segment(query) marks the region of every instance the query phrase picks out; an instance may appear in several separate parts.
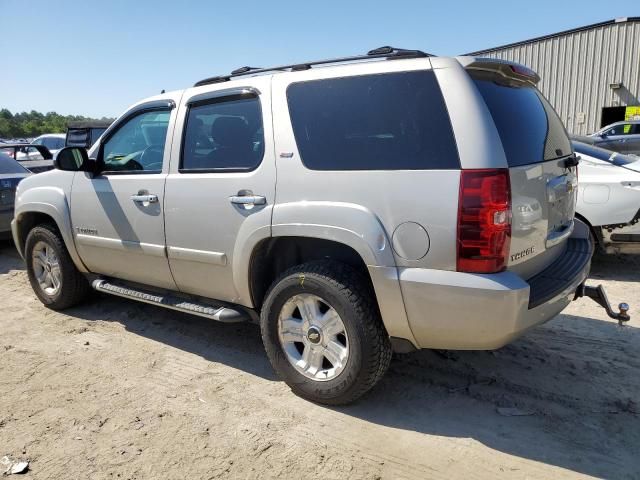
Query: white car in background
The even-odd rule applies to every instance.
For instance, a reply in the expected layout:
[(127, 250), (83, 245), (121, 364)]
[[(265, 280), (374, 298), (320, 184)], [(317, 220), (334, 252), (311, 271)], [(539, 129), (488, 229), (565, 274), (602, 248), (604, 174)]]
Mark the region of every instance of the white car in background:
[(61, 149), (65, 147), (66, 138), (66, 134), (45, 134), (38, 137), (31, 142), (32, 144), (45, 146), (54, 156)]
[(594, 236), (601, 250), (607, 253), (640, 253), (640, 157), (625, 155), (573, 140), (573, 148), (580, 157), (577, 207), (575, 216), (580, 217), (590, 225)]

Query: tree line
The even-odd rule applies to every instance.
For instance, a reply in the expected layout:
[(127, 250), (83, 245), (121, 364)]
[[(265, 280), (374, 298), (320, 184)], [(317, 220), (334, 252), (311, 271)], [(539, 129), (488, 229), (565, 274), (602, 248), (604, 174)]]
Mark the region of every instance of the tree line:
[(45, 114), (33, 110), (30, 112), (24, 112), (12, 114), (8, 109), (0, 109), (0, 138), (15, 138), (36, 137), (42, 134), (49, 133), (66, 133), (67, 123), (75, 121), (82, 121), (101, 120), (112, 121), (113, 119), (104, 117), (99, 119), (75, 115), (60, 115), (55, 112), (49, 112)]

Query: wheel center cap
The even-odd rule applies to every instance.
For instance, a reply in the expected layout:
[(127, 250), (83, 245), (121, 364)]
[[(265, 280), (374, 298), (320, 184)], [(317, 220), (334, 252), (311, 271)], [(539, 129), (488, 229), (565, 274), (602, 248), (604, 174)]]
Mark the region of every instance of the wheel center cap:
[(321, 338), (321, 331), (316, 327), (310, 327), (307, 333), (307, 337), (310, 342), (314, 344), (318, 344), (320, 342)]

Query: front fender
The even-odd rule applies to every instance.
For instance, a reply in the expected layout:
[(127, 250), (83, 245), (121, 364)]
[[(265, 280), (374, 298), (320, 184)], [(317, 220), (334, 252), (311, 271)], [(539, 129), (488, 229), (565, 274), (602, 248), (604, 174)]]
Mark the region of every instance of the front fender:
[[(27, 232), (21, 231), (24, 227), (27, 216), (32, 213), (44, 214), (52, 219), (56, 224), (71, 258), (78, 269), (83, 272), (88, 272), (77, 252), (73, 235), (68, 198), (64, 188), (51, 185), (42, 185), (30, 187), (19, 189), (16, 201), (14, 220), (12, 226), (14, 231), (13, 236), (19, 240), (25, 237)], [(15, 243), (19, 251), (24, 258), (23, 244)]]

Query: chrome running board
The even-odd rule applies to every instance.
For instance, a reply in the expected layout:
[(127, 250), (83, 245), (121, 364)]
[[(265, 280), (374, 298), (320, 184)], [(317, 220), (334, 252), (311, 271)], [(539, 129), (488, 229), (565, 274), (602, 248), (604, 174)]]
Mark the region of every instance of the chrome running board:
[(102, 279), (97, 279), (92, 282), (92, 287), (97, 291), (150, 304), (200, 316), (225, 323), (236, 323), (240, 322), (251, 321), (251, 317), (248, 312), (225, 305), (206, 302), (200, 300), (190, 299), (169, 293), (158, 293), (138, 287), (134, 287), (118, 281)]

